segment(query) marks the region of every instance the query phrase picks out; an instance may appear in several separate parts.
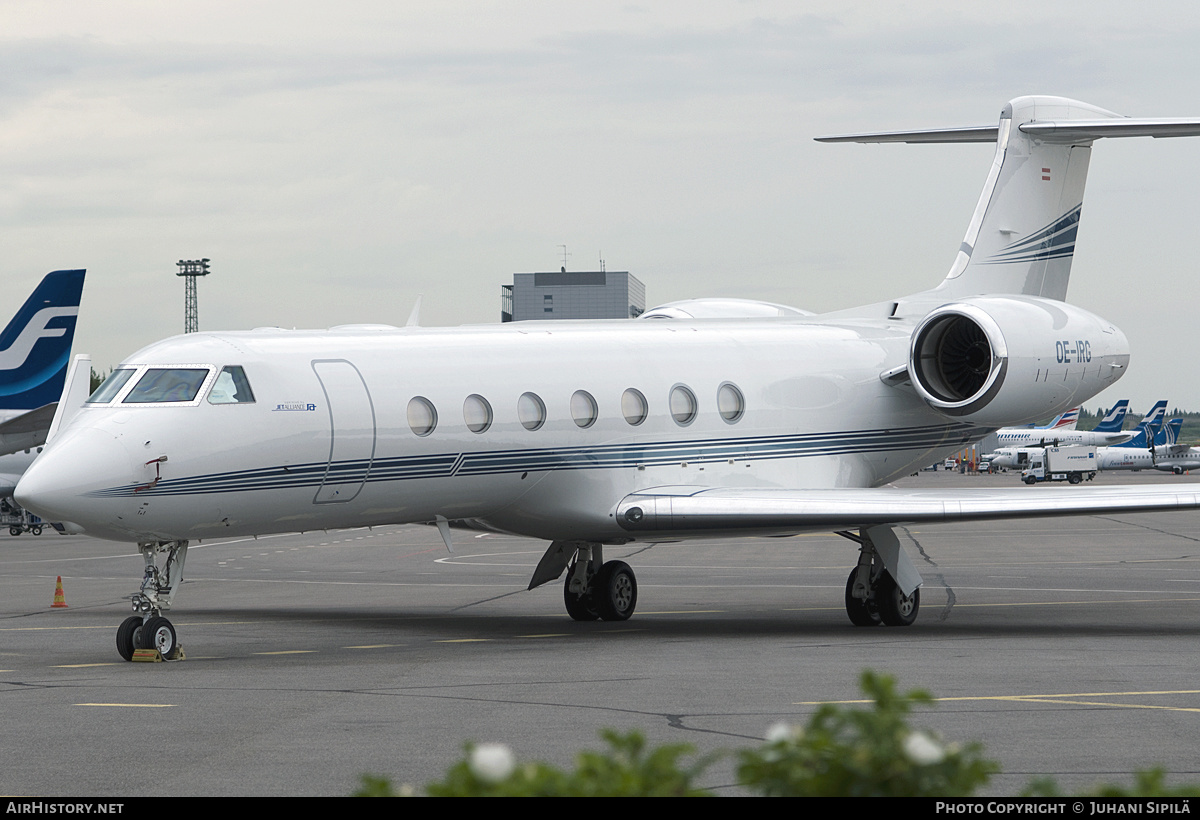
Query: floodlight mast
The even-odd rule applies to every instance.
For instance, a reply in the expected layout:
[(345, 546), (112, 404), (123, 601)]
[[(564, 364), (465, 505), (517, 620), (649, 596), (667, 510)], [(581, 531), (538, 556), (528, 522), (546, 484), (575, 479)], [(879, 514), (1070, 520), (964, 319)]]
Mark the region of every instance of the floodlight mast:
[(196, 285), (196, 277), (209, 275), (209, 258), (198, 260), (181, 260), (177, 262), (178, 271), (177, 276), (185, 277), (185, 333), (193, 333), (198, 331), (198, 305)]

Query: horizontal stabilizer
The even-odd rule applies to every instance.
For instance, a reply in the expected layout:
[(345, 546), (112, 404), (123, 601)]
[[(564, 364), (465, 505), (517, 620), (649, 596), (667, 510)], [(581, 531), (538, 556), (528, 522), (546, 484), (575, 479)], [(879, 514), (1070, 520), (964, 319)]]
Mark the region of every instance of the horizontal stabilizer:
[(812, 490), (675, 487), (653, 488), (626, 496), (617, 506), (616, 517), (621, 527), (632, 532), (718, 533), (723, 530), (758, 531), (765, 535), (817, 529), (851, 529), (878, 525), (978, 521), (1045, 516), (1128, 513), (1194, 509), (1200, 507), (1200, 486), (1190, 485), (1188, 490), (1169, 485), (1122, 485), (1103, 487), (1039, 488), (1017, 487), (992, 489), (914, 490), (890, 487)]
[[(1018, 125), (1019, 131), (1042, 141), (1056, 143), (1082, 143), (1104, 138), (1147, 136), (1157, 138), (1200, 136), (1200, 118), (1136, 118), (1122, 117), (1114, 119), (1043, 121), (1025, 123)], [(987, 125), (906, 131), (871, 132), (815, 137), (816, 141), (826, 143), (961, 143), (995, 143), (999, 137), (999, 128), (995, 125)]]
[(1179, 119), (1163, 118), (1118, 118), (1108, 119), (1030, 122), (1019, 125), (1020, 131), (1043, 141), (1061, 143), (1075, 143), (1103, 138), (1147, 136), (1157, 138), (1200, 136), (1200, 119), (1192, 118)]
[(7, 454), (42, 446), (46, 442), (48, 432), (57, 407), (57, 403), (51, 403), (12, 418), (0, 424), (0, 454)]
[(816, 137), (816, 141), (828, 143), (855, 142), (862, 143), (995, 143), (998, 137), (998, 127), (994, 125), (936, 129), (927, 129), (911, 131), (877, 132)]
[(19, 435), (31, 433), (40, 433), (44, 436), (56, 412), (57, 401), (24, 413), (0, 424), (0, 435)]

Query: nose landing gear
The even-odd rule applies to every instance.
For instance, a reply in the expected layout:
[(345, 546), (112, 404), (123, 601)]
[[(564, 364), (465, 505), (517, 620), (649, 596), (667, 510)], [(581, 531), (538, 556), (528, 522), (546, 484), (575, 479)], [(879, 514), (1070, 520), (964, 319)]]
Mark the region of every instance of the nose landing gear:
[[(133, 610), (138, 613), (124, 620), (117, 631), (116, 642), (119, 654), (127, 661), (134, 660), (137, 650), (151, 650), (154, 654), (152, 659), (175, 660), (184, 658), (173, 624), (160, 614), (171, 607), (174, 592), (181, 584), (188, 540), (163, 542), (145, 542), (138, 545), (145, 562), (145, 572), (140, 590), (131, 596)], [(157, 564), (159, 553), (167, 555), (160, 570)]]

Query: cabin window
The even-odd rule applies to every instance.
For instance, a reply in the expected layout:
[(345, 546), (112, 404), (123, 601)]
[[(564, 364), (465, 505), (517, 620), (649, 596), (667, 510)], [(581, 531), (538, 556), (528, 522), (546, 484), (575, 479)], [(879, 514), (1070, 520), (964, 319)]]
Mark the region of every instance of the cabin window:
[(737, 387), (729, 382), (721, 385), (718, 391), (718, 411), (723, 420), (731, 424), (735, 423), (741, 419), (745, 410), (745, 404), (743, 395)]
[(122, 403), (180, 403), (193, 401), (210, 372), (207, 368), (148, 368), (138, 382), (126, 397)]
[(209, 393), (208, 402), (212, 404), (253, 403), (255, 399), (248, 381), (241, 366), (227, 366), (222, 369)]
[(697, 401), (693, 392), (687, 387), (683, 385), (677, 385), (671, 390), (669, 404), (672, 417), (679, 426), (687, 426), (693, 422), (697, 414)]
[(570, 405), (572, 419), (577, 426), (586, 429), (594, 424), (598, 416), (598, 409), (595, 399), (587, 391), (579, 390), (572, 395)]
[(408, 404), (407, 413), (408, 422), (413, 433), (420, 437), (428, 436), (437, 426), (437, 414), (434, 405), (426, 398), (418, 396), (411, 399)]
[(520, 396), (518, 403), (518, 417), (523, 427), (528, 430), (533, 431), (542, 427), (546, 420), (546, 408), (540, 397), (533, 393), (527, 392)]
[(464, 420), (469, 430), (475, 433), (483, 433), (491, 426), (493, 418), (492, 409), (488, 401), (478, 394), (471, 394), (464, 402)]
[(106, 403), (112, 401), (136, 371), (132, 369), (119, 369), (112, 372), (88, 399), (87, 403)]
[(630, 388), (624, 391), (621, 400), (622, 413), (626, 422), (632, 426), (637, 426), (644, 422), (648, 415), (648, 404), (643, 394), (638, 390)]

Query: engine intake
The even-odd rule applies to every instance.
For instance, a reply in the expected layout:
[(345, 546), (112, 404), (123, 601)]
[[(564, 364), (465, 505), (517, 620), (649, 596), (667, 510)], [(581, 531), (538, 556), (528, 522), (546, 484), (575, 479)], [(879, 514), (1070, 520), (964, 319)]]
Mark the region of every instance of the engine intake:
[(927, 402), (950, 415), (966, 415), (985, 405), (1002, 384), (1007, 367), (1008, 354), (1003, 334), (989, 315), (974, 305), (961, 304), (944, 306), (930, 313), (914, 335), (911, 355), (913, 379), (920, 387)]

